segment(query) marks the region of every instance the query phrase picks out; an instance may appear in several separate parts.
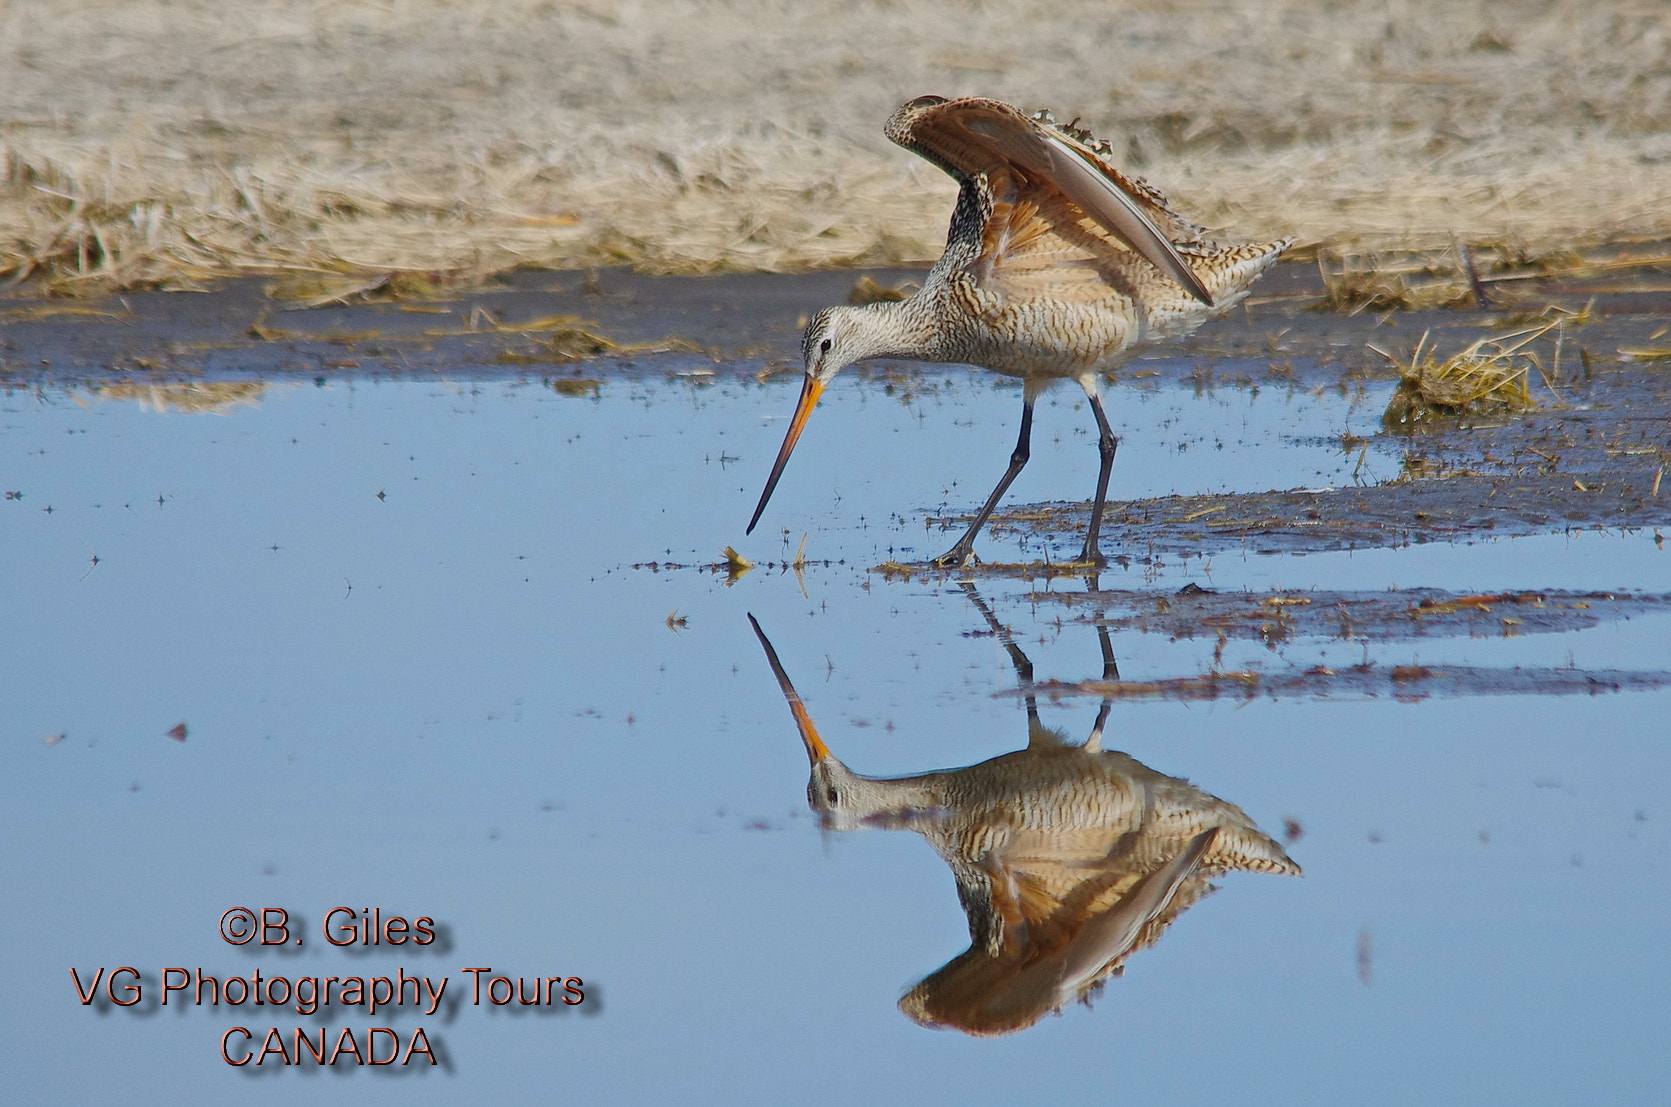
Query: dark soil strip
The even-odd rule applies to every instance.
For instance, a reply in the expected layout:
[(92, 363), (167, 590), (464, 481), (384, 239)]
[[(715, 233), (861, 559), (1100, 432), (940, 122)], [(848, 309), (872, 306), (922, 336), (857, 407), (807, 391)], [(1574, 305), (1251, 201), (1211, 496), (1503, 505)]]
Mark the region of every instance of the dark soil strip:
[(1256, 670), (1227, 671), (1149, 681), (1096, 680), (1077, 683), (1046, 682), (1003, 695), (1090, 696), (1121, 700), (1170, 700), (1181, 701), (1315, 698), (1322, 699), (1390, 697), (1400, 701), (1418, 701), (1436, 696), (1479, 695), (1587, 695), (1655, 689), (1671, 684), (1671, 673), (1557, 668), (1394, 665), (1367, 664), (1334, 669), (1324, 666), (1268, 672)]
[(1029, 597), (1036, 605), (1061, 604), (1084, 614), (1089, 621), (1112, 630), (1164, 635), (1176, 639), (1221, 637), (1270, 643), (1303, 639), (1363, 639), (1393, 641), (1463, 637), (1475, 638), (1568, 632), (1640, 616), (1671, 613), (1671, 596), (1540, 591), (1463, 594), (1431, 589), (1349, 592), (1335, 591), (1252, 593), (1211, 591), (1192, 588), (1178, 594), (1132, 591), (1072, 592), (1040, 591)]

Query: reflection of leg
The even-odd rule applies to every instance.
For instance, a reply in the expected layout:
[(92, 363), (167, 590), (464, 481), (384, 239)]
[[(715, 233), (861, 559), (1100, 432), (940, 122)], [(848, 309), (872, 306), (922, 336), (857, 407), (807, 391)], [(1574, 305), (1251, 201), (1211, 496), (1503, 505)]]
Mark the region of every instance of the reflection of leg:
[(979, 594), (972, 581), (964, 581), (962, 587), (982, 615), (989, 629), (999, 640), (1009, 655), (1020, 685), (1024, 687), (1031, 684), (1034, 678), (1033, 666), (1025, 654), (1015, 643), (1009, 629), (1000, 623), (989, 606)]
[(1024, 690), (1024, 701), (1030, 725), (1038, 723), (1036, 698), (1030, 690), (1034, 680), (1034, 671), (1031, 661), (1015, 642), (1008, 628), (1001, 624), (990, 607), (979, 594), (973, 582), (967, 580), (961, 584), (965, 592), (981, 613), (988, 627), (1006, 650), (1016, 674), (1018, 686)]
[(973, 542), (1004, 493), (1028, 461), (1030, 454), (1030, 434), (1034, 402), (1030, 396), (1025, 399), (1018, 440), (1007, 469), (969, 529), (950, 551), (934, 560), (934, 564), (944, 568), (958, 568), (966, 564), (972, 555)]
[(1099, 532), (1111, 470), (1118, 443), (1104, 412), (1100, 397), (1091, 386), (1086, 389), (1098, 425), (1100, 466), (1096, 494), (1092, 507), (1091, 519), (1080, 561), (1101, 566), (1106, 563), (1099, 550)]
[[(1102, 680), (1107, 681), (1116, 681), (1120, 679), (1108, 629), (1105, 625), (1098, 625), (1097, 629), (1103, 660)], [(1086, 750), (1092, 752), (1100, 750), (1104, 727), (1111, 711), (1112, 699), (1106, 696), (1101, 701), (1100, 709), (1090, 736), (1083, 745)]]
[(1099, 625), (1097, 629), (1103, 661), (1102, 679), (1108, 681), (1116, 681), (1120, 679), (1114, 654), (1109, 631), (1106, 625)]

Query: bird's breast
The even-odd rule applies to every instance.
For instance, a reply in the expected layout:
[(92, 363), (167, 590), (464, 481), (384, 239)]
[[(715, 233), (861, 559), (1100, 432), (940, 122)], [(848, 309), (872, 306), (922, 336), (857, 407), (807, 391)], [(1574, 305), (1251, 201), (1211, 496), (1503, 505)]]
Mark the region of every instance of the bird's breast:
[(957, 299), (957, 306), (946, 315), (946, 335), (955, 349), (954, 360), (967, 361), (1007, 375), (1025, 378), (1075, 377), (1091, 369), (1116, 361), (1132, 346), (1138, 330), (1136, 315), (1131, 305), (1112, 298), (1101, 303), (1076, 303), (1062, 300), (1009, 298), (975, 289)]

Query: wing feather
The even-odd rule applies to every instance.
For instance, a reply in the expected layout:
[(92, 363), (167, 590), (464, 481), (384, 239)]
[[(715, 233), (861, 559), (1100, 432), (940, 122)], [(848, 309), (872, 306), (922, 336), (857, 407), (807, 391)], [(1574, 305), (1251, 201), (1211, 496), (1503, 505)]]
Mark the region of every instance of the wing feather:
[[(1157, 218), (1182, 240), (1195, 245), (1194, 226), (1175, 216), (1155, 190), (1136, 186), (1071, 134), (1028, 117), (1011, 106), (990, 99), (923, 97), (902, 106), (884, 128), (889, 138), (946, 170), (962, 182), (984, 177), (994, 200), (983, 235), (983, 267), (990, 273), (1014, 262), (1024, 229), (1035, 239), (1057, 228), (1055, 221), (1068, 221), (1064, 262), (1071, 268), (1085, 268), (1086, 256), (1071, 257), (1080, 219), (1084, 218), (1140, 256), (1207, 306), (1214, 306), (1212, 294), (1185, 261), (1175, 242), (1157, 226)], [(1047, 225), (1031, 229), (1022, 218), (1028, 200), (1034, 201), (1029, 213)]]

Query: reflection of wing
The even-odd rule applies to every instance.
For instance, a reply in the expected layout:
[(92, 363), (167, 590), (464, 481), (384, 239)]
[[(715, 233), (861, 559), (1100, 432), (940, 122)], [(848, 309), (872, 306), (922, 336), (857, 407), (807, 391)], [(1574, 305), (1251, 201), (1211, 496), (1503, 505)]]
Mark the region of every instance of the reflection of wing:
[(1171, 903), (1183, 882), (1192, 875), (1220, 831), (1215, 826), (1194, 837), (1180, 852), (1159, 869), (1143, 877), (1108, 908), (1089, 918), (1059, 954), (1062, 964), (1055, 990), (1058, 1003), (1077, 997), (1116, 962), (1121, 960), (1134, 948), (1143, 932)]
[(1058, 881), (1065, 866), (1048, 866), (1050, 873), (1013, 868), (992, 861), (991, 908), (1004, 922), (997, 950), (979, 943), (915, 987), (899, 1004), (906, 1015), (927, 1026), (951, 1026), (975, 1035), (1001, 1035), (1025, 1028), (1045, 1014), (1083, 996), (1104, 977), (1119, 970), (1129, 953), (1153, 943), (1170, 922), (1210, 890), (1207, 880), (1196, 872), (1220, 831), (1214, 826), (1195, 836), (1161, 866), (1142, 874), (1119, 862), (1086, 870), (1068, 897), (1055, 900), (1046, 885)]
[[(984, 868), (989, 874), (993, 913), (1003, 923), (1002, 930), (987, 936), (987, 950), (999, 956), (1022, 962), (1080, 941), (1091, 920), (1112, 915), (1128, 916), (1135, 909), (1140, 928), (1164, 908), (1181, 880), (1193, 872), (1220, 829), (1214, 827), (1197, 835), (1157, 867), (1147, 864), (1131, 853), (1133, 835), (1124, 835), (1110, 850), (1106, 830), (1049, 836), (1062, 849), (1053, 855), (1027, 850), (1025, 841), (982, 859)], [(1157, 884), (1155, 879), (1187, 855), (1190, 859), (1185, 869), (1160, 881), (1168, 890), (1152, 911), (1138, 908)], [(1109, 961), (1127, 951), (1123, 946), (1104, 960)], [(1073, 849), (1081, 843), (1092, 849)]]
[[(1030, 118), (1009, 105), (989, 99), (922, 97), (901, 106), (884, 128), (889, 138), (948, 171), (968, 188), (984, 186), (987, 200), (977, 275), (984, 287), (1013, 296), (1046, 294), (1059, 299), (1102, 299), (1109, 293), (1103, 282), (1122, 269), (1132, 250), (1206, 306), (1215, 304), (1212, 295), (1181, 254), (1176, 244), (1212, 248), (1200, 240), (1200, 229), (1173, 213), (1159, 192), (1118, 172), (1076, 133)], [(970, 208), (960, 199), (960, 215)]]
[(951, 866), (970, 925), (971, 949), (916, 986), (900, 1003), (905, 1014), (924, 1025), (953, 1027), (977, 1035), (1011, 1034), (1075, 999), (1086, 998), (1103, 979), (1120, 971), (1129, 955), (1153, 943), (1177, 917), (1212, 890), (1208, 877), (1237, 869), (1294, 874), (1300, 869), (1237, 807), (1115, 751), (1088, 753), (1041, 741), (1047, 732), (1035, 734), (1029, 748), (956, 773), (960, 785), (946, 796), (962, 817), (958, 831), (939, 835), (923, 830)]

